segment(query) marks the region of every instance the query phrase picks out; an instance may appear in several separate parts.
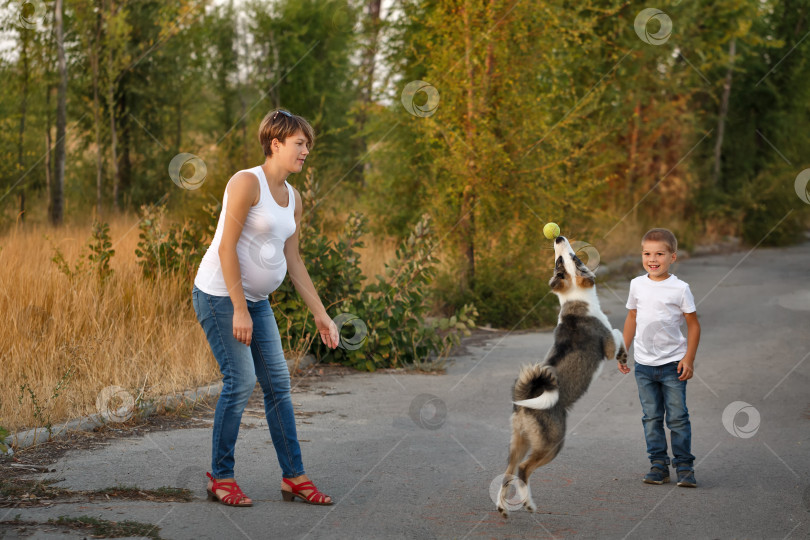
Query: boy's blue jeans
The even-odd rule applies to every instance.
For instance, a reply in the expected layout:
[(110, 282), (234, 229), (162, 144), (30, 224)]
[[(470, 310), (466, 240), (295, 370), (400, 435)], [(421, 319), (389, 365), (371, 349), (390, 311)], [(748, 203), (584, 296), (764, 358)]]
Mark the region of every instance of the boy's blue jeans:
[(635, 373), (643, 415), (642, 421), (650, 461), (662, 461), (669, 465), (670, 461), (667, 450), (667, 440), (663, 425), (665, 417), (670, 433), (673, 457), (672, 463), (674, 467), (692, 468), (695, 457), (691, 454), (691, 426), (686, 405), (686, 381), (679, 381), (677, 370), (678, 361), (659, 366), (649, 366), (635, 362)]
[(210, 296), (195, 286), (192, 291), (192, 299), (197, 318), (202, 327), (223, 375), (223, 387), (215, 410), (212, 447), (212, 475), (215, 479), (234, 478), (234, 450), (243, 411), (258, 379), (264, 394), (264, 405), (267, 422), (284, 478), (292, 478), (305, 474), (296, 429), (290, 390), (290, 377), (283, 351), (279, 331), (268, 299), (256, 302), (248, 301), (247, 306), (254, 325), (250, 347), (238, 341), (233, 335), (233, 305), (230, 297)]

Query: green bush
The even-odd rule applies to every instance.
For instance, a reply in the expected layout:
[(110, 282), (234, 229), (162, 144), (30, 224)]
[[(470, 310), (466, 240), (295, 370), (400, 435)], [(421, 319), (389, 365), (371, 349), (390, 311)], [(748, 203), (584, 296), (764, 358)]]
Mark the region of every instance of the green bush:
[[(109, 265), (110, 260), (115, 253), (109, 233), (109, 225), (105, 222), (95, 221), (92, 228), (91, 236), (88, 242), (88, 252), (81, 256), (72, 266), (65, 258), (58, 247), (53, 246), (54, 254), (51, 260), (59, 269), (63, 273), (72, 281), (89, 274), (95, 276), (99, 284), (103, 285), (113, 275), (114, 271)], [(85, 267), (85, 259), (89, 265)]]
[(359, 255), (356, 250), (363, 245), (361, 239), (366, 227), (366, 217), (353, 213), (335, 242), (328, 242), (318, 229), (313, 208), (318, 185), (309, 176), (302, 194), (305, 220), (301, 225), (299, 248), (315, 287), (328, 311), (341, 326), (341, 347), (331, 350), (322, 344), (306, 304), (295, 291), (288, 276), (271, 299), (282, 334), (287, 333), (288, 347), (299, 351), (302, 344), (319, 359), (333, 360), (363, 370), (373, 371), (378, 368), (430, 363), (440, 363), (459, 342), (462, 334), (468, 335), (478, 315), (473, 305), (464, 305), (458, 313), (446, 318), (430, 318), (429, 285), (434, 276), (436, 263), (429, 218), (425, 216), (418, 222), (409, 237), (401, 243), (394, 258), (385, 265), (384, 275), (378, 275), (367, 285), (359, 267)]
[[(782, 246), (794, 244), (800, 241), (806, 228), (807, 205), (801, 201), (795, 193), (793, 181), (777, 181), (773, 176), (779, 173), (765, 171), (741, 190), (738, 205), (745, 209), (742, 216), (741, 235), (746, 244), (753, 246)], [(789, 176), (791, 172), (780, 175), (792, 180)]]
[(0, 456), (4, 455), (9, 454), (9, 447), (6, 440), (10, 434), (4, 427), (0, 426)]
[(24, 383), (19, 386), (18, 404), (22, 407), (24, 404), (26, 393), (28, 396), (37, 428), (43, 427), (47, 430), (49, 438), (52, 436), (52, 423), (51, 419), (54, 402), (59, 398), (62, 389), (70, 384), (76, 366), (70, 366), (65, 372), (60, 379), (44, 402), (40, 401), (40, 397), (36, 394), (26, 378)]
[(441, 305), (451, 310), (469, 303), (476, 306), (480, 315), (479, 324), (488, 324), (495, 328), (520, 329), (552, 326), (556, 323), (559, 302), (556, 296), (549, 291), (548, 282), (551, 276), (551, 267), (549, 262), (548, 272), (543, 276), (543, 266), (533, 261), (530, 255), (500, 258), (488, 257), (477, 260), (475, 276), (471, 290), (462, 293), (458, 285), (457, 273), (451, 272), (443, 273), (436, 282), (436, 296)]
[(166, 205), (141, 205), (140, 240), (135, 251), (144, 276), (153, 279), (165, 273), (180, 273), (193, 278), (216, 228), (216, 223), (219, 206), (210, 204), (204, 208), (208, 218), (205, 222), (186, 220), (182, 225), (171, 224), (168, 231), (164, 231), (161, 225), (166, 212)]

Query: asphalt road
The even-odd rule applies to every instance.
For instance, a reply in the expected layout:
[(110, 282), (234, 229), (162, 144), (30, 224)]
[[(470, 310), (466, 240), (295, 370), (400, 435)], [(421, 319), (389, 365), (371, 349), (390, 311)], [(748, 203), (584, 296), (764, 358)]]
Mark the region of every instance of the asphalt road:
[[(205, 501), (204, 476), (210, 457), (210, 428), (182, 429), (117, 441), (101, 450), (69, 452), (46, 477), (65, 479), (58, 485), (85, 490), (124, 484), (153, 489), (166, 485), (191, 488), (197, 498), (188, 504), (114, 500), (55, 505), (50, 508), (0, 509), (0, 522), (20, 513), (20, 519), (44, 522), (53, 517), (87, 515), (117, 521), (128, 519), (159, 525), (162, 538), (596, 538), (808, 538), (810, 534), (810, 338), (810, 242), (801, 246), (694, 258), (677, 264), (672, 272), (692, 286), (703, 331), (696, 366), (697, 378), (688, 383), (687, 400), (692, 420), (698, 489), (646, 485), (640, 480), (648, 468), (636, 387), (632, 374), (624, 376), (611, 363), (569, 415), (569, 434), (560, 456), (530, 478), (538, 513), (516, 510), (507, 521), (498, 516), (489, 486), (504, 471), (509, 437), (510, 389), (521, 364), (541, 359), (550, 345), (550, 332), (493, 333), (471, 340), (443, 376), (382, 373), (347, 376), (293, 396), (298, 409), (317, 413), (298, 419), (308, 475), (338, 502), (329, 508), (282, 502), (279, 491), (280, 471), (262, 419), (250, 416), (237, 444), (237, 480), (256, 505), (248, 509), (229, 508)], [(598, 288), (602, 305), (615, 327), (622, 328), (629, 281), (617, 280)], [(0, 531), (6, 537), (64, 538), (73, 536), (30, 527), (25, 533), (6, 525)]]

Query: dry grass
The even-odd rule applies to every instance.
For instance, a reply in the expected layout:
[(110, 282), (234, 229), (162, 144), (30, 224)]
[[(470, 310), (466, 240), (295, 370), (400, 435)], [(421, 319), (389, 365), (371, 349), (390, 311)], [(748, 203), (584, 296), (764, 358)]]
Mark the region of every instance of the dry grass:
[(363, 274), (369, 278), (369, 282), (374, 280), (374, 276), (383, 274), (385, 269), (385, 263), (393, 259), (396, 255), (396, 250), (400, 241), (394, 238), (382, 239), (374, 239), (370, 237), (363, 237), (364, 247), (357, 250), (360, 256), (359, 267)]
[[(115, 274), (103, 288), (91, 276), (70, 281), (51, 260), (57, 246), (72, 266), (84, 252), (91, 233), (91, 221), (85, 218), (59, 228), (29, 222), (24, 226), (13, 227), (0, 238), (0, 310), (4, 315), (4, 331), (0, 333), (0, 359), (3, 364), (3, 376), (0, 382), (0, 425), (12, 431), (61, 422), (96, 412), (96, 399), (103, 388), (114, 385), (122, 387), (136, 397), (145, 400), (206, 384), (219, 378), (219, 371), (193, 310), (190, 294), (192, 283), (178, 277), (166, 277), (153, 281), (143, 278), (135, 254), (139, 232), (137, 215), (115, 217), (109, 222), (114, 254), (110, 261)], [(361, 250), (361, 267), (365, 275), (372, 276), (383, 272), (385, 262), (394, 256), (397, 243), (393, 240), (374, 240), (369, 237)], [(28, 389), (20, 390), (26, 383), (43, 410), (37, 415)], [(54, 391), (70, 370), (70, 376), (54, 398)]]
[[(143, 278), (134, 253), (138, 240), (137, 218), (125, 215), (110, 222), (110, 232), (115, 251), (111, 264), (116, 273), (103, 288), (92, 277), (70, 281), (51, 261), (54, 246), (58, 246), (67, 260), (73, 262), (84, 252), (90, 232), (89, 224), (69, 225), (59, 229), (29, 224), (0, 236), (0, 308), (4, 321), (0, 339), (3, 373), (0, 383), (0, 425), (12, 430), (59, 422), (96, 411), (96, 397), (105, 386), (118, 385), (144, 400), (210, 382), (219, 376), (218, 368), (194, 313), (190, 297), (191, 283), (174, 277), (151, 281)], [(37, 416), (29, 392), (20, 390), (27, 383), (42, 408)], [(54, 390), (70, 369), (71, 375), (55, 398)]]
[[(219, 370), (195, 316), (190, 297), (191, 281), (181, 277), (166, 277), (153, 281), (143, 278), (134, 253), (139, 233), (137, 216), (127, 215), (111, 219), (110, 232), (115, 252), (110, 264), (116, 273), (103, 288), (91, 276), (71, 281), (51, 260), (56, 246), (72, 264), (84, 253), (91, 230), (90, 216), (75, 219), (76, 223), (57, 228), (31, 223), (13, 228), (0, 236), (0, 308), (4, 323), (0, 338), (0, 360), (3, 364), (3, 376), (0, 380), (0, 425), (12, 431), (59, 422), (96, 412), (96, 399), (102, 389), (116, 384), (144, 401), (218, 380)], [(397, 240), (368, 237), (363, 238), (366, 246), (360, 250), (360, 265), (364, 275), (372, 277), (383, 272), (385, 263), (395, 255)], [(608, 265), (613, 257), (634, 251), (642, 232), (635, 224), (624, 223), (597, 246)], [(41, 409), (37, 415), (30, 393), (34, 395)], [(62, 381), (58, 397), (53, 396)]]

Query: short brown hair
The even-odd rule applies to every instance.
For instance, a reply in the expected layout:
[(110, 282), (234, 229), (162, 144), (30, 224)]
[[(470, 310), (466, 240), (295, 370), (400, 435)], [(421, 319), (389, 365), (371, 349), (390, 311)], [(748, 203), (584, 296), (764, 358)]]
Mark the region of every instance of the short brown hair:
[(642, 244), (647, 241), (657, 241), (664, 242), (672, 253), (677, 252), (677, 240), (674, 234), (670, 230), (663, 228), (653, 228), (646, 233), (642, 239)]
[(307, 140), (307, 148), (311, 149), (315, 140), (314, 130), (307, 120), (300, 116), (289, 113), (280, 109), (276, 109), (268, 113), (262, 121), (259, 127), (259, 140), (266, 157), (270, 157), (272, 154), (271, 144), (274, 139), (278, 139), (281, 143), (285, 143), (287, 137), (291, 136), (300, 130)]

